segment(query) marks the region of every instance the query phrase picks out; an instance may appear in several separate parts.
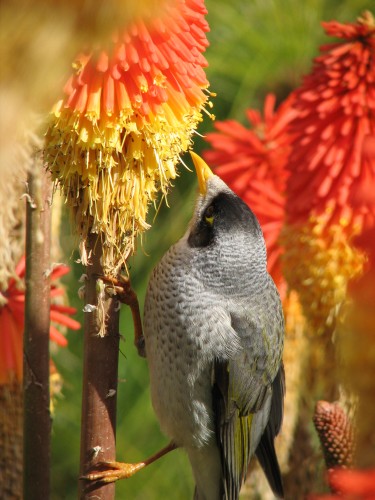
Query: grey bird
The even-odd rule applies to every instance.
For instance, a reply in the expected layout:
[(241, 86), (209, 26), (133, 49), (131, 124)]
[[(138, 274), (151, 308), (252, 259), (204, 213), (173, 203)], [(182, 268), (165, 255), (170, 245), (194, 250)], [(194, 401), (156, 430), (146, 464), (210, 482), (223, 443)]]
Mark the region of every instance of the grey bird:
[(253, 212), (218, 176), (214, 175), (204, 161), (192, 152), (199, 183), (199, 193), (192, 219), (184, 236), (169, 249), (152, 273), (147, 292), (144, 314), (144, 334), (146, 354), (149, 367), (152, 402), (162, 430), (176, 446), (186, 449), (196, 484), (195, 498), (201, 500), (237, 500), (252, 456), (256, 455), (276, 496), (282, 498), (283, 490), (280, 471), (274, 447), (274, 439), (280, 430), (283, 416), (284, 376), (282, 361), (284, 322), (281, 302), (275, 285), (267, 270), (266, 248), (261, 228)]

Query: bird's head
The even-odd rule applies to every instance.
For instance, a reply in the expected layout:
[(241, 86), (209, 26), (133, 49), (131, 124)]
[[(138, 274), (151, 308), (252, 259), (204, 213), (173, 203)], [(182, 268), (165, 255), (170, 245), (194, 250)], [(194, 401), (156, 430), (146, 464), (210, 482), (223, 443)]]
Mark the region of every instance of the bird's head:
[(257, 250), (265, 260), (265, 253), (263, 235), (257, 219), (250, 209), (219, 177), (214, 174), (201, 157), (191, 152), (198, 179), (199, 192), (192, 221), (189, 230), (188, 243), (190, 247), (199, 248), (214, 246), (232, 246), (234, 253), (242, 249), (237, 246), (245, 247), (248, 251)]

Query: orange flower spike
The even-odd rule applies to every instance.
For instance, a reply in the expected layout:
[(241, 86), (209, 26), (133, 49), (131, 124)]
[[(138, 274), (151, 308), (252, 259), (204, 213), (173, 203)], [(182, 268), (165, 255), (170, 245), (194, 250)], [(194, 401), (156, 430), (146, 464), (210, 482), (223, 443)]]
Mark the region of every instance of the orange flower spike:
[(192, 134), (202, 119), (201, 112), (208, 99), (207, 82), (203, 68), (207, 63), (202, 54), (208, 44), (205, 34), (208, 28), (205, 18), (206, 11), (203, 0), (170, 0), (161, 3), (159, 14), (138, 19), (116, 35), (106, 49), (79, 55), (74, 66), (75, 72), (65, 87), (66, 97), (55, 106), (46, 140), (46, 159), (55, 181), (60, 185), (67, 202), (71, 207), (82, 239), (81, 254), (83, 263), (87, 264), (86, 243), (88, 234), (95, 231), (102, 240), (104, 252), (103, 259), (104, 270), (108, 274), (114, 273), (135, 250), (135, 236), (149, 227), (146, 220), (149, 203), (155, 201), (159, 191), (166, 195), (171, 181), (177, 176), (175, 167), (182, 153), (190, 147)]

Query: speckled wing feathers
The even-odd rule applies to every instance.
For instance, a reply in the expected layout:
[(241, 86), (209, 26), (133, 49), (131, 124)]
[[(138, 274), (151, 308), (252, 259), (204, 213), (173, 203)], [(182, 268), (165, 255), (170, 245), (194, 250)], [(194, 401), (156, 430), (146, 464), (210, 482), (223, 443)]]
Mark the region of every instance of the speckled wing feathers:
[(242, 341), (242, 348), (235, 357), (226, 362), (215, 362), (213, 396), (218, 441), (221, 451), (223, 467), (224, 499), (236, 499), (246, 475), (250, 460), (256, 450), (261, 463), (272, 488), (280, 495), (282, 491), (281, 480), (273, 443), (275, 437), (279, 431), (282, 419), (284, 390), (283, 375), (279, 369), (275, 379), (275, 370), (279, 365), (280, 345), (277, 349), (277, 341), (283, 330), (283, 322), (276, 319), (269, 332), (262, 332), (262, 328), (258, 327), (247, 318), (244, 322), (238, 318), (231, 324), (236, 326), (237, 333)]
[(239, 416), (239, 410), (234, 402), (228, 399), (229, 377), (228, 364), (217, 362), (214, 369), (215, 375), (215, 383), (213, 389), (213, 394), (214, 410), (216, 417), (216, 421), (217, 435), (221, 451), (223, 472), (223, 499), (237, 499), (243, 481), (246, 475), (247, 467), (251, 457), (251, 427), (253, 415)]

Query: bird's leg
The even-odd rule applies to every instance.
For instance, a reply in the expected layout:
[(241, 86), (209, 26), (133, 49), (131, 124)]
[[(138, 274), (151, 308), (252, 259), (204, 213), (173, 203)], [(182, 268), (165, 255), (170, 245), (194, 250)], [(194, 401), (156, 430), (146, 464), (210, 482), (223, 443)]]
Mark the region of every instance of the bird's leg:
[(114, 461), (99, 462), (96, 466), (101, 470), (96, 470), (85, 475), (80, 478), (81, 479), (92, 481), (98, 481), (106, 483), (114, 482), (120, 479), (126, 479), (132, 476), (137, 472), (154, 462), (171, 451), (179, 447), (172, 442), (161, 450), (144, 461), (136, 463), (125, 463)]
[(114, 278), (100, 275), (99, 278), (106, 283), (109, 284), (108, 289), (113, 289), (119, 301), (129, 306), (131, 310), (134, 326), (134, 343), (140, 356), (145, 357), (145, 348), (139, 304), (136, 292), (132, 289), (129, 278), (125, 277), (121, 277), (121, 279)]

